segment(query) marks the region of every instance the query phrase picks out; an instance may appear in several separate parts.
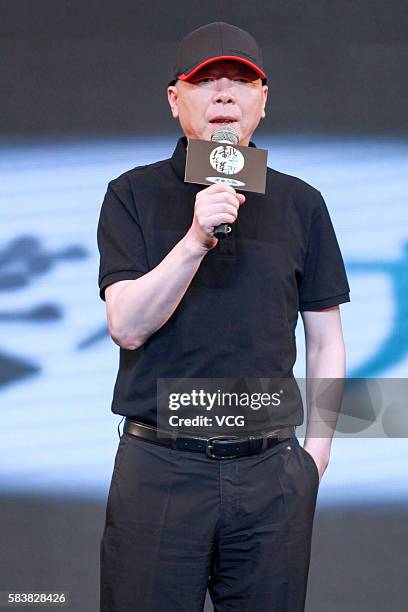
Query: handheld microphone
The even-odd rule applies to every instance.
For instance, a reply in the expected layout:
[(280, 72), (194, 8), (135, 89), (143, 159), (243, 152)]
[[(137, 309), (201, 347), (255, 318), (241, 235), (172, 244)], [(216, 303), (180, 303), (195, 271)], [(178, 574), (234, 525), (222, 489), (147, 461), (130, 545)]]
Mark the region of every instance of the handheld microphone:
[[(227, 125), (224, 125), (215, 129), (211, 136), (211, 141), (230, 144), (235, 145), (239, 143), (239, 138), (237, 132), (231, 127)], [(228, 223), (224, 223), (214, 228), (214, 236), (217, 238), (222, 238), (227, 236), (231, 231), (231, 227)]]

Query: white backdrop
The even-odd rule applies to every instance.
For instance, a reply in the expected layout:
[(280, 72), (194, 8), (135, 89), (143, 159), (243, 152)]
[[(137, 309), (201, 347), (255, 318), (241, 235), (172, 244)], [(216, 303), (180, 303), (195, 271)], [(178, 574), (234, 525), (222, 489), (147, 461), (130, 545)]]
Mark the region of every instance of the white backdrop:
[[(0, 206), (0, 393), (0, 492), (35, 493), (106, 498), (118, 439), (117, 426), (121, 418), (109, 412), (120, 351), (105, 332), (105, 306), (98, 296), (98, 258), (96, 230), (100, 207), (108, 181), (132, 167), (169, 157), (177, 140), (141, 141), (134, 139), (1, 144), (0, 148), (1, 201)], [(344, 258), (351, 289), (351, 302), (340, 306), (347, 351), (348, 376), (406, 377), (408, 372), (408, 142), (402, 140), (311, 137), (253, 137), (258, 147), (269, 149), (268, 166), (303, 179), (320, 189), (328, 206)], [(407, 439), (335, 439), (330, 463), (319, 488), (319, 504), (408, 503)], [(304, 343), (301, 316), (296, 331), (298, 351), (295, 376), (304, 376)]]

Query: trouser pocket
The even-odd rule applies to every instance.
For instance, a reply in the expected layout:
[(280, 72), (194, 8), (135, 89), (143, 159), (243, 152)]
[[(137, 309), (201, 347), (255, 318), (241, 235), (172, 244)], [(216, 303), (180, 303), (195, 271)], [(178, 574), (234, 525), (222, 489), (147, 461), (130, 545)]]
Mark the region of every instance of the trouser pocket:
[(316, 462), (315, 461), (311, 454), (304, 448), (303, 447), (297, 439), (297, 446), (300, 451), (302, 456), (303, 456), (306, 463), (309, 467), (309, 469), (314, 475), (315, 480), (317, 485), (319, 485), (320, 477)]

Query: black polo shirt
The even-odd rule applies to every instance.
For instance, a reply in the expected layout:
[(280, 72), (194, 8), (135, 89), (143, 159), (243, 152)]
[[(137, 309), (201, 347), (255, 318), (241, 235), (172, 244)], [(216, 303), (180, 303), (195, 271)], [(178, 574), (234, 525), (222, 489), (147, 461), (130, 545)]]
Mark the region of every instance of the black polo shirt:
[[(156, 382), (158, 378), (181, 378), (292, 377), (296, 355), (295, 332), (299, 311), (319, 309), (350, 301), (348, 282), (341, 253), (327, 208), (320, 191), (300, 179), (267, 167), (266, 195), (247, 192), (231, 234), (205, 255), (187, 291), (170, 319), (137, 350), (120, 349), (119, 368), (113, 394), (112, 412), (156, 425)], [(131, 169), (109, 182), (100, 213), (97, 236), (100, 259), (99, 277), (100, 297), (105, 300), (104, 290), (111, 283), (126, 279), (136, 279), (156, 267), (185, 234), (191, 225), (196, 195), (204, 186), (184, 182), (187, 138), (181, 136), (171, 158)], [(303, 421), (303, 411), (300, 405), (286, 417), (289, 424), (300, 425)]]

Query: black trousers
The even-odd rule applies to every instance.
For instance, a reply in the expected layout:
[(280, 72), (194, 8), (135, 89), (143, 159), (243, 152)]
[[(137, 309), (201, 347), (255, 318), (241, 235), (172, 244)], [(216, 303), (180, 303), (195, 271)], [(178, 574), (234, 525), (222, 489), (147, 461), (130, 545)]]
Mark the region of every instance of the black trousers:
[(261, 453), (234, 459), (216, 460), (199, 453), (175, 450), (124, 433), (119, 441), (107, 503), (105, 525), (101, 542), (100, 612), (203, 612), (207, 586), (216, 612), (299, 612), (304, 611), (310, 558), (312, 530), (319, 480), (317, 467), (312, 457), (300, 444), (296, 436)]

